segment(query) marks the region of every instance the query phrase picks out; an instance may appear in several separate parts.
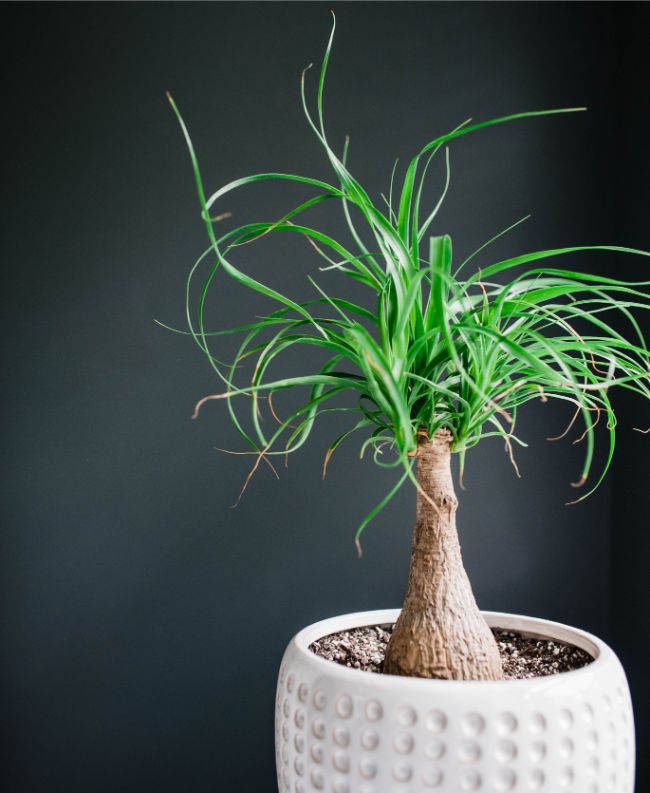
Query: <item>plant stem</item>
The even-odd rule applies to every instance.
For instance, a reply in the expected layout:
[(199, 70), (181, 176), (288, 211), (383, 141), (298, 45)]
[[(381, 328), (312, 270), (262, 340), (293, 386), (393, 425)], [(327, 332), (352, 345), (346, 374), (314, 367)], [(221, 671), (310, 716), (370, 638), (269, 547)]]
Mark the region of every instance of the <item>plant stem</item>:
[(417, 468), (418, 484), (416, 524), (413, 535), (410, 574), (404, 604), (389, 643), (384, 668), (390, 674), (454, 680), (493, 680), (502, 678), (500, 655), (493, 635), (479, 611), (462, 560), (455, 519), (458, 501), (455, 494), (451, 470), (451, 433), (442, 429), (430, 440), (424, 436), (419, 442)]

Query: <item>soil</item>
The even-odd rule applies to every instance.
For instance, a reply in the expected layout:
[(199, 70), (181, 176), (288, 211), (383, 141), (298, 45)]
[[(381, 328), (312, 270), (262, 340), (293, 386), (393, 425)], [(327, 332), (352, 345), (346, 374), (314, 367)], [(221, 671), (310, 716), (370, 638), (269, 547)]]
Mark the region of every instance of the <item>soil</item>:
[[(499, 648), (505, 680), (540, 677), (581, 668), (595, 660), (588, 653), (574, 646), (557, 641), (536, 638), (509, 631), (492, 629)], [(393, 625), (358, 628), (329, 635), (312, 643), (309, 649), (318, 656), (347, 667), (377, 673), (383, 673), (384, 658)]]

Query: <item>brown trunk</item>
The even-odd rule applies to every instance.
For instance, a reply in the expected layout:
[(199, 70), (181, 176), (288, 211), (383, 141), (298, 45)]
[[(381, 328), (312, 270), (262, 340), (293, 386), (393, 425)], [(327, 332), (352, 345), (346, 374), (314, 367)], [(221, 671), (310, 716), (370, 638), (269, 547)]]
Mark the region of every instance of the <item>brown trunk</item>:
[(451, 473), (451, 435), (445, 430), (438, 432), (433, 439), (423, 438), (418, 446), (417, 472), (419, 484), (423, 492), (418, 492), (416, 525), (413, 534), (411, 564), (407, 591), (403, 607), (389, 642), (384, 668), (390, 674), (454, 680), (489, 680), (502, 678), (502, 669), (497, 644), (478, 608), (466, 573), (463, 566), (455, 519), (457, 504)]

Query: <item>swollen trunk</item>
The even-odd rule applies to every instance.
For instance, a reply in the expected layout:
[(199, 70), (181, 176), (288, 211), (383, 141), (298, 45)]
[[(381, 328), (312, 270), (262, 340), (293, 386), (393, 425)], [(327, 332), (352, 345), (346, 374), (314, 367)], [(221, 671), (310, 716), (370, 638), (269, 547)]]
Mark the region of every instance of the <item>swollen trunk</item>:
[(498, 647), (478, 608), (462, 561), (455, 520), (457, 504), (451, 473), (451, 435), (446, 431), (439, 431), (431, 441), (424, 439), (419, 443), (417, 466), (419, 487), (408, 588), (403, 606), (389, 643), (384, 669), (390, 674), (460, 680), (501, 679), (502, 671)]

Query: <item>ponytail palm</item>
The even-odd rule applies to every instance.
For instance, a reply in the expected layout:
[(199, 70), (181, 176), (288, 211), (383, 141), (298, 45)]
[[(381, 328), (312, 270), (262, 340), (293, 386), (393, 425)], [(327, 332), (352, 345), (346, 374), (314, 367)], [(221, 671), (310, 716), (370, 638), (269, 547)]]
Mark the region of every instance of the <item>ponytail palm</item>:
[[(326, 136), (323, 109), (323, 92), (332, 42), (330, 37), (317, 84), (314, 112), (308, 107), (305, 72), (301, 82), (304, 113), (332, 168), (330, 181), (282, 173), (261, 173), (233, 181), (208, 196), (188, 131), (171, 97), (189, 149), (209, 247), (190, 271), (186, 289), (188, 330), (221, 381), (221, 389), (197, 403), (195, 417), (208, 400), (223, 399), (256, 467), (297, 451), (308, 439), (318, 415), (340, 411), (342, 432), (330, 443), (324, 467), (338, 446), (355, 433), (362, 454), (371, 449), (376, 464), (396, 468), (395, 486), (360, 524), (356, 536), (357, 546), (364, 528), (408, 478), (417, 488), (417, 516), (408, 593), (389, 646), (386, 667), (392, 673), (461, 679), (497, 678), (502, 675), (496, 645), (478, 610), (462, 564), (455, 525), (456, 498), (449, 468), (450, 453), (459, 453), (462, 469), (466, 452), (484, 438), (499, 435), (512, 455), (518, 409), (531, 400), (560, 400), (570, 403), (583, 427), (586, 454), (575, 487), (591, 484), (577, 500), (584, 499), (600, 484), (612, 460), (616, 422), (608, 391), (616, 385), (650, 398), (650, 356), (634, 311), (650, 307), (647, 279), (632, 283), (576, 271), (573, 264), (591, 250), (648, 256), (648, 252), (608, 245), (556, 248), (523, 254), (470, 271), (472, 256), (456, 263), (450, 236), (435, 232), (436, 216), (449, 186), (449, 147), (456, 139), (492, 125), (543, 115), (574, 112), (580, 108), (521, 113), (478, 123), (465, 123), (428, 143), (411, 159), (401, 180), (394, 169), (387, 199), (374, 200), (347, 168), (347, 143), (338, 155)], [(314, 299), (298, 302), (245, 273), (237, 262), (240, 248), (284, 232), (305, 238), (321, 261), (322, 280), (314, 283)], [(310, 195), (284, 215), (262, 222), (251, 222), (221, 233), (219, 223), (228, 194), (264, 181), (289, 182), (308, 189)], [(237, 328), (215, 329), (206, 323), (206, 301), (222, 274), (269, 299), (270, 312)], [(324, 361), (312, 370), (276, 379), (267, 374), (278, 357), (304, 346), (324, 351)], [(340, 204), (349, 232), (343, 241), (309, 224), (310, 210), (327, 201)], [(447, 177), (431, 209), (424, 210), (427, 169), (435, 157), (443, 158)], [(592, 474), (595, 428), (601, 418), (610, 443), (603, 468)], [(290, 389), (304, 396), (288, 417), (277, 417), (272, 395)], [(225, 365), (213, 349), (225, 334), (238, 334), (242, 339), (233, 363)], [(328, 284), (345, 284), (348, 278), (362, 285), (369, 297), (361, 304)], [(272, 431), (264, 427), (260, 417), (266, 405), (273, 418)], [(247, 361), (255, 361), (249, 378), (239, 376)], [(246, 422), (236, 408), (241, 404), (249, 409)], [(352, 401), (339, 399), (345, 391), (352, 393)]]

